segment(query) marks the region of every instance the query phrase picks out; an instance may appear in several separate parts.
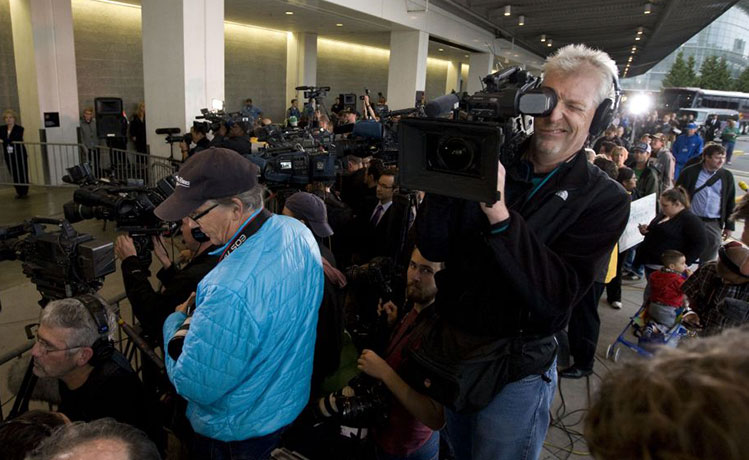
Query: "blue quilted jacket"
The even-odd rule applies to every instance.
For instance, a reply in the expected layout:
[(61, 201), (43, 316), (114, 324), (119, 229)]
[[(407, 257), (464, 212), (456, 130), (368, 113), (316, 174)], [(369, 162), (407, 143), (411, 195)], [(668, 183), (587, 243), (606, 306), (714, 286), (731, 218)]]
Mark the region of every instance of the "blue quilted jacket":
[[(179, 358), (176, 362), (166, 355), (167, 372), (178, 393), (188, 401), (187, 416), (196, 432), (210, 438), (226, 441), (242, 440), (269, 434), (292, 422), (307, 403), (309, 396), (318, 309), (323, 295), (324, 278), (320, 253), (313, 236), (303, 224), (292, 218), (274, 215), (242, 245), (222, 260), (198, 285), (195, 312)], [(168, 317), (163, 327), (165, 343), (171, 338), (186, 318), (185, 314), (176, 312)]]

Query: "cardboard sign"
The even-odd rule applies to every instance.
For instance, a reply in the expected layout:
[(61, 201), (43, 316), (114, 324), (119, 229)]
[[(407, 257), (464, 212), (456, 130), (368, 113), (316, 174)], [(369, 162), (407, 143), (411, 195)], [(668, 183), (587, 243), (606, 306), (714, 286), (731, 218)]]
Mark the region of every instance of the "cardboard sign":
[(636, 200), (631, 203), (630, 214), (626, 227), (619, 240), (619, 252), (622, 252), (638, 244), (644, 240), (644, 236), (639, 231), (638, 224), (649, 224), (656, 214), (656, 194), (654, 193)]

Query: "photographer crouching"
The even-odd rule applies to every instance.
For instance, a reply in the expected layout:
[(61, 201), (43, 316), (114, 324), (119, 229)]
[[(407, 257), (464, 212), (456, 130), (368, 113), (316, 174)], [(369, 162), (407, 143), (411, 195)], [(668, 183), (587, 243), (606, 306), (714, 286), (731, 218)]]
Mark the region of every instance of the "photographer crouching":
[(578, 45), (568, 45), (549, 57), (544, 66), (545, 77), (541, 86), (556, 92), (556, 103), (549, 115), (535, 117), (535, 133), (521, 148), (519, 158), (511, 164), (497, 166), (497, 201), (492, 206), (428, 193), (416, 219), (418, 247), (426, 259), (446, 262), (446, 268), (435, 275), (437, 294), (434, 307), (440, 315), (433, 328), (425, 332), (408, 352), (412, 375), (405, 379), (419, 391), (445, 404), (448, 432), (457, 459), (533, 459), (539, 457), (548, 426), (557, 377), (555, 333), (566, 327), (571, 310), (593, 283), (597, 262), (608, 255), (628, 222), (627, 192), (587, 161), (583, 146), (589, 134), (595, 135), (608, 124), (618, 105), (619, 93), (616, 64), (606, 53)]
[(297, 219), (272, 214), (263, 207), (265, 187), (258, 183), (258, 168), (247, 159), (227, 149), (211, 148), (189, 158), (177, 174), (175, 192), (155, 209), (155, 213), (161, 220), (172, 221), (189, 218), (191, 228), (200, 228), (218, 248), (219, 264), (199, 282), (193, 312), (189, 300), (177, 307), (164, 324), (165, 349), (170, 349), (169, 342), (179, 330), (185, 335), (180, 351), (164, 356), (167, 372), (178, 393), (188, 401), (187, 416), (196, 434), (193, 451), (195, 458), (234, 458), (266, 459), (278, 444), (282, 432), (301, 412), (309, 397), (318, 307), (322, 299), (324, 279), (320, 253), (312, 233)]

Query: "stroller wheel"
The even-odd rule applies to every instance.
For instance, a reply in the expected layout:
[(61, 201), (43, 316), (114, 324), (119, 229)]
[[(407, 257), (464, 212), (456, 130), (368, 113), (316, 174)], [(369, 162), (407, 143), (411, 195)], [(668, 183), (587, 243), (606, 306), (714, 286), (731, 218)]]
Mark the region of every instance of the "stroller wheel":
[(613, 359), (613, 353), (615, 350), (615, 345), (613, 344), (609, 344), (606, 351), (606, 358), (609, 359)]
[(613, 356), (612, 359), (614, 362), (618, 362), (620, 357), (621, 350), (620, 348), (616, 348), (613, 352)]

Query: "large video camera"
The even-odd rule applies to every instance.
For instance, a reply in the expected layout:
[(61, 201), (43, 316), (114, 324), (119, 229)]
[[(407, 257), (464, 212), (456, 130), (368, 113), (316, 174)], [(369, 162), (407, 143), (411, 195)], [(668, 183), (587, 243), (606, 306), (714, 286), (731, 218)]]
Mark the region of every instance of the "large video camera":
[[(0, 260), (22, 260), (23, 272), (36, 286), (42, 297), (40, 305), (44, 306), (50, 301), (95, 292), (101, 287), (105, 276), (115, 271), (113, 243), (98, 240), (89, 234), (78, 233), (68, 221), (37, 217), (18, 225), (7, 227), (0, 227)], [(56, 225), (60, 230), (48, 232), (45, 225)]]
[(90, 219), (97, 219), (116, 222), (116, 231), (127, 231), (133, 239), (140, 262), (146, 270), (150, 265), (153, 246), (151, 237), (155, 235), (169, 235), (177, 229), (177, 223), (166, 223), (157, 218), (153, 212), (157, 206), (173, 193), (175, 186), (174, 176), (168, 176), (158, 182), (155, 187), (151, 187), (98, 180), (92, 176), (89, 165), (85, 163), (68, 169), (68, 175), (63, 177), (63, 181), (81, 186), (73, 195), (73, 200), (63, 205), (65, 218), (72, 223)]
[[(335, 153), (332, 134), (324, 131), (311, 122), (303, 128), (291, 127), (266, 126), (258, 136), (258, 140), (268, 144), (258, 152), (250, 156), (250, 160), (259, 166), (263, 182), (272, 187), (284, 187), (305, 185), (314, 182), (330, 182), (334, 180), (339, 166)], [(312, 110), (319, 108), (327, 112), (323, 101), (331, 87), (301, 86), (296, 89), (304, 92), (304, 97), (309, 99)]]
[[(432, 118), (408, 118), (399, 122), (399, 164), (401, 185), (405, 187), (468, 200), (484, 202), (491, 204), (497, 201), (496, 182), (498, 159), (506, 166), (517, 160), (520, 146), (533, 134), (533, 116), (548, 116), (557, 104), (556, 93), (551, 88), (540, 87), (541, 79), (516, 66), (487, 76), (483, 79), (484, 89), (472, 95), (446, 95), (431, 101), (424, 110)], [(453, 120), (435, 118), (453, 111)], [(466, 120), (457, 120), (464, 113)]]

